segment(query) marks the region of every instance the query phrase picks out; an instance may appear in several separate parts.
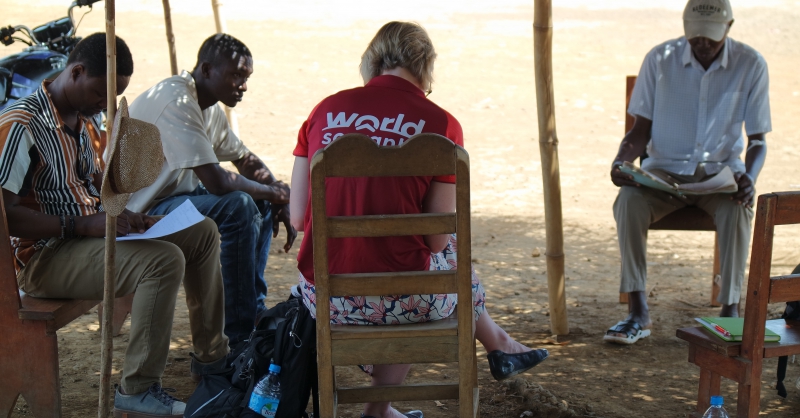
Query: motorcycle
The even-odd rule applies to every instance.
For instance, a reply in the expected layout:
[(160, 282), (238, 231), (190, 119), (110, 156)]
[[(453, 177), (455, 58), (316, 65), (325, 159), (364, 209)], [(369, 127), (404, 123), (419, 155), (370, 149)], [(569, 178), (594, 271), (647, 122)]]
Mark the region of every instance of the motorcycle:
[(0, 27), (0, 43), (8, 47), (16, 42), (22, 42), (28, 46), (21, 52), (0, 58), (0, 112), (17, 100), (33, 93), (41, 84), (43, 80), (55, 78), (64, 69), (69, 55), (81, 38), (74, 35), (80, 22), (76, 24), (73, 15), (73, 8), (88, 7), (90, 13), (93, 4), (101, 0), (74, 0), (69, 7), (67, 16), (36, 27), (32, 30), (24, 25)]

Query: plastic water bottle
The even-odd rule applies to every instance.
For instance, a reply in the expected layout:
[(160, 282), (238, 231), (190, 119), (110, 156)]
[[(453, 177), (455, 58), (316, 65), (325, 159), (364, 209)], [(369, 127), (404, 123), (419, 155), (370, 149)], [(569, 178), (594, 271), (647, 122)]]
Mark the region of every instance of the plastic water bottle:
[(723, 396), (711, 396), (711, 405), (704, 414), (702, 418), (729, 418), (729, 414), (727, 412), (723, 407)]
[(268, 374), (261, 379), (255, 387), (251, 396), (248, 407), (252, 410), (264, 417), (275, 417), (281, 397), (280, 381), (278, 377), (281, 369), (280, 365), (270, 364)]

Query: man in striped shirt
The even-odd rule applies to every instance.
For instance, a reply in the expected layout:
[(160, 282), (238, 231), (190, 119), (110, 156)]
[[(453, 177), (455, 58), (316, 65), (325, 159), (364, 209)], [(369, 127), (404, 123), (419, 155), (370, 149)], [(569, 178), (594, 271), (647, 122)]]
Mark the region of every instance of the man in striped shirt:
[[(99, 192), (102, 176), (99, 153), (91, 144), (99, 139), (100, 130), (95, 118), (107, 105), (105, 34), (97, 33), (82, 40), (71, 54), (63, 72), (52, 82), (47, 81), (33, 94), (18, 101), (0, 114), (0, 182), (16, 262), (18, 286), (31, 296), (49, 298), (101, 299), (103, 294), (105, 217)], [(161, 387), (161, 378), (166, 365), (176, 296), (182, 280), (186, 291), (195, 355), (200, 363), (222, 362), (228, 352), (227, 338), (223, 335), (224, 315), (222, 280), (219, 264), (219, 236), (214, 221), (206, 219), (197, 225), (158, 240), (125, 241), (117, 244), (117, 297), (134, 292), (130, 336), (120, 385), (115, 396), (115, 410), (130, 417), (182, 417), (185, 405), (168, 395)], [(125, 91), (133, 71), (133, 60), (127, 45), (117, 37), (117, 93)], [(155, 223), (155, 218), (127, 211), (117, 217), (118, 235), (125, 235), (130, 231), (144, 231)]]

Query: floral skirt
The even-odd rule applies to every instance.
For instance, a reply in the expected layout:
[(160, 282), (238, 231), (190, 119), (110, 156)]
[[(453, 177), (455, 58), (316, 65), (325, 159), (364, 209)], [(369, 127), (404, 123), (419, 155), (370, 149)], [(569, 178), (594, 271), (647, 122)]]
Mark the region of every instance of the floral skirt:
[[(456, 294), (428, 294), (424, 295), (403, 295), (331, 297), (330, 312), (331, 324), (362, 325), (385, 325), (418, 323), (439, 320), (449, 317), (453, 312), (458, 302)], [(457, 246), (456, 235), (452, 234), (446, 248), (442, 252), (431, 255), (430, 270), (451, 270), (457, 268), (456, 253)], [(471, 269), (472, 277), (473, 307), (476, 319), (484, 312), (485, 291), (473, 269)], [(316, 318), (316, 301), (315, 286), (307, 281), (300, 273), (299, 282), (304, 304)]]

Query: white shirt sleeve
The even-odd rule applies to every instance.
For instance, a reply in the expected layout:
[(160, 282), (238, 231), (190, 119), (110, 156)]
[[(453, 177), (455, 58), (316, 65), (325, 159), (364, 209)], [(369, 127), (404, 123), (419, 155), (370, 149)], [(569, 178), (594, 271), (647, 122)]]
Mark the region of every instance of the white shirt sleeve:
[(242, 141), (238, 137), (230, 127), (224, 111), (218, 103), (204, 110), (205, 124), (206, 132), (212, 143), (214, 152), (219, 161), (234, 161), (243, 158), (249, 151)]
[(654, 116), (656, 83), (656, 77), (658, 70), (658, 56), (659, 52), (657, 49), (653, 49), (646, 55), (639, 72), (631, 97), (627, 113), (633, 116), (641, 116), (652, 121)]
[[(33, 137), (25, 125), (17, 123), (12, 123), (7, 133), (0, 156), (0, 186), (5, 189), (15, 194), (19, 194), (23, 187), (23, 184), (31, 163), (29, 152), (35, 145)], [(0, 127), (0, 131), (5, 130)]]
[(769, 80), (767, 64), (761, 56), (754, 69), (752, 86), (748, 94), (745, 111), (745, 130), (747, 135), (751, 135), (770, 132), (772, 130), (771, 123), (771, 116), (769, 100)]
[(160, 130), (164, 154), (170, 170), (184, 169), (219, 162), (215, 154), (211, 141), (207, 135), (203, 120), (203, 114), (196, 102), (190, 101), (173, 101), (167, 105), (155, 123)]

